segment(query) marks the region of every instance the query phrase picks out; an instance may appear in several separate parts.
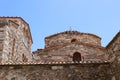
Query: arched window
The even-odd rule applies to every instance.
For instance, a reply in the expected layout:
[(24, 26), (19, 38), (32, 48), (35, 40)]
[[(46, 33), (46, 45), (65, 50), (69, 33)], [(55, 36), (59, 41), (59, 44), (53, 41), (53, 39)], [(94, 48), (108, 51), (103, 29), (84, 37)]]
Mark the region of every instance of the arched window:
[(22, 55), (22, 60), (23, 62), (27, 62), (28, 61), (27, 57), (23, 54)]
[(72, 39), (71, 42), (72, 43), (78, 41), (76, 39)]
[(13, 41), (12, 50), (12, 56), (14, 53), (15, 45), (16, 41), (14, 37)]
[(75, 52), (73, 55), (73, 61), (76, 62), (77, 60), (77, 62), (81, 61), (81, 54), (79, 52)]

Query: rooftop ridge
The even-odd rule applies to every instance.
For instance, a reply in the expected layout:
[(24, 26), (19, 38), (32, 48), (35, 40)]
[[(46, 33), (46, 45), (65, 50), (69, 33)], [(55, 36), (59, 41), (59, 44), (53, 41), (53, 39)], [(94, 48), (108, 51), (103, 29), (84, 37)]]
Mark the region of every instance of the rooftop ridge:
[(71, 61), (67, 62), (63, 61), (62, 63), (62, 61), (58, 62), (56, 61), (52, 61), (44, 62), (46, 61), (42, 62), (44, 61), (36, 62), (5, 62), (0, 64), (1, 65), (38, 65), (43, 64), (41, 65), (47, 64), (45, 65), (49, 65), (53, 64), (51, 65), (56, 64), (54, 65), (63, 64), (92, 64), (90, 63), (94, 64), (98, 63), (96, 64), (105, 63), (109, 63), (111, 62), (104, 60), (100, 60), (102, 61), (83, 61), (75, 62)]
[(117, 39), (120, 34), (120, 30), (113, 38), (107, 45), (106, 48), (107, 48)]
[(19, 18), (19, 16), (0, 16), (0, 18)]
[(17, 16), (13, 17), (15, 16), (0, 16), (0, 20), (2, 18), (18, 18), (25, 22), (29, 27), (29, 24), (21, 17)]
[(50, 38), (56, 36), (60, 34), (82, 34), (91, 35), (100, 39), (102, 39), (100, 37), (94, 34), (88, 33), (80, 32), (76, 30), (68, 30), (66, 31), (57, 33), (49, 36), (45, 37), (45, 39)]

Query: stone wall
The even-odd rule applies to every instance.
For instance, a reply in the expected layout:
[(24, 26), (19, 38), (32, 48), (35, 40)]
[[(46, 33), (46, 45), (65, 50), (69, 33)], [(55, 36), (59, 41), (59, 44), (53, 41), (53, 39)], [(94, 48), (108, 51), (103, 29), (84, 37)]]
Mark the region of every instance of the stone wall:
[(62, 65), (58, 64), (53, 64), (49, 65), (45, 64), (27, 65), (6, 65), (2, 66), (1, 64), (0, 69), (0, 80), (112, 80), (112, 77), (110, 67), (108, 63), (94, 63), (92, 64), (60, 64)]
[(118, 32), (118, 33), (113, 39), (110, 43), (106, 48), (108, 50), (107, 57), (110, 62), (111, 62), (111, 66), (114, 77), (114, 79), (112, 80), (120, 80), (120, 32)]
[(99, 61), (104, 60), (102, 61), (106, 60), (104, 56), (105, 56), (106, 51), (104, 47), (101, 46), (101, 38), (95, 35), (87, 33), (81, 33), (77, 31), (67, 31), (63, 32), (49, 36), (45, 38), (45, 48), (43, 49), (38, 49), (37, 51), (33, 52), (34, 54), (34, 59), (38, 60), (39, 62), (39, 60), (42, 61), (40, 60), (47, 61), (59, 61), (57, 62), (64, 61), (73, 61), (73, 57), (74, 53), (78, 52), (80, 55), (80, 57), (79, 57), (81, 61)]
[[(9, 17), (8, 18), (6, 17), (0, 17), (0, 20), (5, 22), (8, 23), (2, 26), (1, 24), (0, 30), (1, 29), (5, 30), (4, 31), (4, 39), (2, 43), (4, 44), (2, 46), (3, 48), (1, 56), (1, 59), (3, 63), (8, 62), (18, 62), (27, 61), (31, 61), (32, 58), (31, 53), (32, 53), (31, 50), (32, 40), (30, 38), (29, 26), (20, 18), (16, 17), (18, 18), (14, 17), (16, 18), (11, 17), (13, 18)], [(1, 32), (0, 35), (2, 35)]]
[(83, 33), (72, 31), (71, 32), (69, 31), (67, 32), (59, 33), (52, 36), (48, 37), (45, 38), (45, 46), (46, 48), (51, 47), (60, 46), (61, 45), (68, 44), (69, 42), (69, 44), (73, 42), (80, 42), (94, 45), (98, 45), (101, 46), (101, 38), (98, 37), (98, 36), (91, 34)]
[[(73, 61), (73, 56), (75, 52), (79, 52), (81, 56), (81, 61), (100, 61), (104, 60), (102, 61), (106, 60), (107, 61), (106, 57), (105, 59), (106, 49), (102, 48), (104, 47), (93, 46), (85, 44), (77, 43), (72, 43), (64, 46), (59, 46), (52, 48), (41, 50), (38, 51), (38, 53), (37, 52), (33, 53), (35, 54), (34, 58), (38, 60), (49, 61), (59, 61), (57, 62), (62, 61)], [(38, 55), (36, 55), (37, 53)]]
[(3, 49), (3, 45), (5, 36), (5, 32), (3, 27), (0, 26), (0, 63), (2, 61), (2, 57)]

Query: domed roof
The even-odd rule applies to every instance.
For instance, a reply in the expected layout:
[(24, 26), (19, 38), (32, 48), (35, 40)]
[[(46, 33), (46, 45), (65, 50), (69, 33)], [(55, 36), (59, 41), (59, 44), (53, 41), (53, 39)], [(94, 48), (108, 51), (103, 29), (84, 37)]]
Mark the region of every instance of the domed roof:
[(77, 31), (73, 31), (69, 30), (67, 31), (66, 31), (54, 34), (44, 38), (46, 39), (51, 38), (56, 36), (60, 34), (80, 34), (83, 35), (81, 34), (86, 35), (90, 35), (95, 37), (101, 39), (99, 36), (89, 33), (85, 33)]

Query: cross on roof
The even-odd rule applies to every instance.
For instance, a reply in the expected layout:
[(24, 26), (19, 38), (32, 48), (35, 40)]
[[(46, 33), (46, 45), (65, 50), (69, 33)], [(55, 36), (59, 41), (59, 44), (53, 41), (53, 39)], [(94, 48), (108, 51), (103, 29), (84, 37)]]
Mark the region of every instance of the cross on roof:
[(69, 31), (72, 31), (71, 25)]

